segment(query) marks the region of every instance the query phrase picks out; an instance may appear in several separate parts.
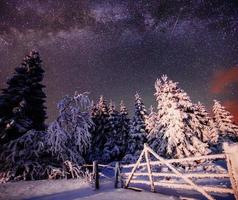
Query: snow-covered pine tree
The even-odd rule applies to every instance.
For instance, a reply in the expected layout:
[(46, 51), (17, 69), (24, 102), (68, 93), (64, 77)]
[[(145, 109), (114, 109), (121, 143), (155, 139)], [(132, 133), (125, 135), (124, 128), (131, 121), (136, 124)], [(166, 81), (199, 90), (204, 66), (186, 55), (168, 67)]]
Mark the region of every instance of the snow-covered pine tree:
[(202, 141), (201, 134), (199, 134), (197, 130), (193, 128), (193, 121), (192, 121), (194, 113), (191, 112), (193, 105), (189, 97), (183, 90), (178, 87), (178, 83), (173, 82), (172, 80), (168, 80), (167, 76), (163, 75), (161, 79), (156, 81), (155, 86), (156, 92), (155, 94), (158, 105), (157, 121), (156, 126), (156, 132), (153, 132), (148, 135), (149, 144), (156, 152), (164, 157), (171, 158), (178, 158), (191, 156), (198, 155), (204, 155), (209, 153), (208, 145)]
[(92, 119), (94, 123), (94, 126), (92, 130), (91, 128), (92, 140), (92, 144), (91, 148), (90, 159), (91, 161), (95, 160), (99, 161), (103, 161), (102, 156), (104, 148), (105, 143), (107, 142), (107, 138), (109, 129), (109, 115), (107, 103), (103, 96), (101, 96), (98, 103), (97, 104), (93, 109), (92, 112)]
[(3, 89), (2, 93), (0, 97), (0, 111), (1, 109), (0, 118), (0, 143), (6, 143), (13, 139), (20, 137), (30, 129), (41, 130), (45, 129), (44, 123), (46, 116), (45, 108), (44, 104), (46, 95), (43, 91), (44, 86), (41, 83), (43, 79), (44, 71), (42, 67), (41, 60), (38, 52), (32, 51), (29, 55), (25, 57), (21, 65), (15, 69), (15, 73), (13, 77), (7, 81), (8, 87), (9, 88)]
[(151, 104), (150, 110), (150, 114), (149, 112), (148, 118), (147, 116), (145, 123), (146, 121), (146, 132), (148, 133), (147, 136), (147, 137), (152, 136), (155, 134), (157, 130), (156, 131), (157, 124), (156, 126), (157, 122), (157, 114), (154, 110), (153, 106)]
[(130, 162), (132, 163), (136, 161), (144, 147), (144, 143), (146, 143), (146, 139), (147, 135), (146, 130), (146, 120), (148, 116), (145, 106), (143, 102), (138, 93), (136, 93), (135, 98), (135, 106), (134, 115), (131, 121), (130, 128), (129, 137), (127, 146), (127, 150), (126, 154), (127, 154), (124, 159), (125, 161), (129, 163)]
[(90, 136), (89, 129), (92, 124), (90, 113), (91, 107), (91, 103), (86, 93), (82, 94), (75, 93), (74, 97), (67, 96), (60, 101), (58, 105), (59, 110), (60, 113), (57, 119), (52, 123), (51, 123), (47, 132), (31, 130), (22, 136), (14, 140), (10, 141), (10, 143), (3, 145), (3, 151), (0, 152), (0, 182), (14, 181), (19, 180), (55, 179), (58, 178), (76, 178), (81, 176), (82, 172), (80, 168), (81, 164), (85, 163), (84, 155), (86, 155), (88, 150), (90, 147)]
[(125, 154), (126, 153), (128, 140), (130, 128), (130, 120), (128, 116), (128, 112), (126, 107), (123, 101), (121, 101), (120, 105), (119, 122), (119, 128), (120, 132), (119, 134), (121, 150), (121, 154), (120, 158), (122, 158)]
[(213, 145), (217, 143), (218, 137), (218, 133), (214, 127), (213, 128), (214, 124), (212, 118), (211, 118), (206, 110), (205, 106), (201, 103), (199, 102), (196, 104), (194, 104), (192, 111), (194, 113), (192, 121), (194, 122), (194, 126), (193, 128), (197, 130), (200, 135), (201, 135), (202, 141), (208, 143), (209, 145)]
[(103, 154), (103, 161), (106, 163), (108, 163), (112, 161), (119, 160), (119, 159), (121, 155), (120, 135), (119, 118), (119, 113), (120, 112), (116, 111), (115, 104), (111, 101), (110, 100), (109, 109), (109, 125), (107, 137), (107, 140), (104, 147)]
[(221, 105), (220, 101), (214, 100), (213, 110), (214, 118), (214, 122), (215, 126), (214, 128), (218, 130), (219, 136), (218, 141), (219, 139), (219, 143), (226, 142), (238, 142), (238, 127), (234, 122), (233, 117), (229, 111), (227, 111), (225, 107)]

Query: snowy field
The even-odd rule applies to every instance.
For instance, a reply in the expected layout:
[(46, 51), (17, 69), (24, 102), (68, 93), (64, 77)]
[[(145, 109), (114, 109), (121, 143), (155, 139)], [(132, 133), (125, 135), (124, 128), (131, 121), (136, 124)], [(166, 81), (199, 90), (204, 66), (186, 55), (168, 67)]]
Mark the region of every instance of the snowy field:
[[(83, 180), (57, 180), (25, 181), (12, 183), (0, 184), (0, 199), (3, 200), (78, 200), (76, 199), (85, 200), (150, 200), (171, 200), (182, 199), (186, 200), (197, 199), (207, 199), (195, 191), (178, 190), (162, 188), (156, 188), (157, 193), (151, 193), (149, 187), (142, 185), (133, 185), (145, 189), (141, 192), (127, 189), (114, 189), (114, 185), (112, 181), (103, 179), (100, 183), (100, 190), (95, 191), (90, 184)], [(232, 200), (235, 198), (231, 195), (213, 195), (214, 199), (223, 200)]]
[(100, 190), (96, 191), (92, 189), (91, 185), (82, 180), (53, 180), (51, 181), (44, 180), (40, 181), (34, 181), (20, 182), (12, 183), (0, 184), (0, 199), (3, 200), (65, 200), (78, 200), (76, 199), (85, 200), (125, 200), (129, 199), (144, 200), (174, 200), (178, 198), (173, 197), (156, 193), (146, 192), (137, 192), (132, 190), (118, 189), (114, 189), (112, 182), (108, 181), (103, 181)]
[[(131, 187), (141, 188), (143, 190), (140, 192), (128, 189), (121, 189), (123, 188), (115, 189), (114, 186), (114, 171), (110, 168), (101, 168), (100, 171), (102, 173), (100, 177), (100, 189), (96, 191), (93, 189), (91, 184), (84, 179), (73, 179), (51, 180), (29, 181), (24, 181), (0, 184), (0, 200), (78, 200), (76, 199), (85, 200), (159, 200), (172, 200), (176, 199), (191, 200), (205, 200), (206, 198), (199, 193), (195, 191), (193, 191), (156, 187), (156, 193), (150, 192), (150, 186), (143, 184), (130, 184)], [(229, 179), (217, 179), (204, 179), (195, 181), (197, 184), (207, 186), (216, 185), (222, 187), (230, 188), (231, 187)], [(217, 200), (235, 200), (234, 196), (230, 194), (211, 194)], [(215, 163), (219, 166), (226, 168), (224, 165), (226, 163), (218, 161), (220, 162)], [(142, 180), (147, 180), (149, 177), (141, 177), (137, 177)], [(154, 176), (154, 181), (165, 181), (162, 179), (157, 180)], [(196, 169), (200, 169), (199, 167)]]

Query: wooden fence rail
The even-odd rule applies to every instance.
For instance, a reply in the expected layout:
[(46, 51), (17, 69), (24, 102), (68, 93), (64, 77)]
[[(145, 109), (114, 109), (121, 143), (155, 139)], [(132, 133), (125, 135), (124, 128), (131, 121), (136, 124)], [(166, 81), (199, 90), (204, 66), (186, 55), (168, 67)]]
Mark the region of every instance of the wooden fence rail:
[[(145, 144), (142, 152), (139, 158), (135, 164), (125, 165), (122, 167), (125, 169), (132, 168), (131, 172), (122, 173), (127, 177), (125, 185), (125, 188), (128, 188), (130, 183), (133, 183), (150, 185), (152, 191), (155, 191), (155, 186), (159, 186), (163, 187), (179, 189), (195, 190), (199, 192), (209, 200), (215, 200), (209, 193), (211, 192), (218, 193), (225, 193), (234, 194), (236, 200), (238, 200), (238, 174), (234, 173), (238, 172), (238, 166), (234, 167), (238, 162), (237, 160), (231, 159), (232, 157), (228, 152), (229, 147), (226, 143), (224, 146), (225, 154), (210, 155), (204, 156), (193, 157), (189, 158), (173, 159), (167, 160), (161, 157), (153, 151), (150, 147)], [(225, 159), (227, 163), (228, 173), (182, 173), (176, 169), (177, 168), (171, 164), (174, 163), (178, 163), (191, 162), (201, 160), (210, 160), (219, 159)], [(232, 188), (228, 188), (215, 186), (204, 186), (198, 185), (190, 178), (217, 178), (221, 179), (225, 178), (229, 178), (232, 186)], [(182, 179), (186, 184), (175, 183), (168, 181), (154, 181), (152, 177), (173, 177)], [(152, 172), (151, 166), (156, 166), (158, 165), (162, 165), (167, 167), (171, 172), (166, 173), (158, 172)], [(133, 177), (135, 176), (148, 176), (149, 181), (143, 180), (134, 180)], [(146, 167), (148, 172), (137, 172), (138, 168), (143, 166)], [(150, 161), (149, 154), (153, 155), (158, 161)], [(233, 157), (237, 158), (238, 152), (238, 146), (237, 151), (233, 151), (233, 156)], [(144, 156), (146, 161), (147, 162), (141, 163), (141, 162)], [(236, 156), (234, 156), (234, 152), (236, 152)]]
[[(122, 165), (118, 162), (114, 166), (99, 164), (95, 161), (91, 164), (85, 164), (84, 167), (93, 167), (93, 171), (94, 185), (95, 189), (99, 189), (99, 177), (102, 176), (106, 177), (107, 176), (99, 172), (99, 167), (113, 169), (114, 171), (114, 188), (123, 187), (122, 175), (127, 177), (125, 181), (124, 187), (128, 188), (130, 183), (139, 184), (143, 184), (151, 186), (151, 191), (155, 193), (155, 186), (165, 187), (167, 188), (178, 189), (195, 190), (199, 192), (209, 200), (214, 200), (214, 198), (210, 193), (223, 193), (234, 194), (234, 197), (238, 200), (238, 145), (236, 145), (235, 150), (227, 144), (224, 144), (224, 148), (225, 154), (221, 154), (202, 156), (193, 157), (177, 159), (170, 159), (168, 160), (161, 157), (153, 151), (150, 147), (145, 144), (144, 148), (135, 164)], [(177, 168), (171, 164), (176, 163), (192, 162), (202, 160), (214, 160), (216, 159), (223, 159), (227, 162), (228, 173), (197, 173), (182, 173), (176, 169)], [(203, 179), (201, 178), (214, 178), (223, 179), (225, 178), (230, 180), (232, 188), (228, 188), (215, 186), (205, 186), (196, 184), (191, 178)], [(182, 179), (186, 184), (182, 183), (177, 183), (169, 181), (160, 180), (158, 181), (154, 181), (154, 177), (173, 177)], [(171, 172), (152, 172), (152, 166), (166, 166)], [(148, 176), (148, 181), (143, 179), (137, 180), (133, 179), (134, 176)], [(137, 172), (140, 167), (144, 167), (147, 168), (147, 172)], [(150, 161), (150, 155), (154, 156), (158, 161)], [(126, 172), (122, 173), (121, 169), (129, 169), (132, 168), (130, 172)], [(141, 162), (143, 159), (144, 156), (146, 162)]]
[[(202, 160), (208, 160), (221, 159), (225, 159), (226, 157), (226, 155), (224, 154), (215, 154), (217, 155), (212, 155), (202, 156), (192, 157), (177, 159), (172, 159), (166, 160), (166, 162), (171, 164), (172, 163), (179, 163), (195, 161)], [(152, 161), (151, 160), (150, 165), (159, 165), (164, 164), (160, 161)], [(135, 164), (129, 164), (127, 165), (123, 165), (123, 168), (130, 168), (135, 166)], [(139, 166), (147, 166), (147, 163), (145, 162), (143, 163), (139, 163), (138, 167)]]
[[(228, 178), (230, 177), (228, 173), (221, 174), (209, 173), (193, 173), (189, 174), (184, 174), (182, 175), (190, 178)], [(173, 173), (160, 173), (152, 172), (152, 176), (165, 177), (181, 177)], [(148, 173), (144, 172), (139, 172), (141, 173), (134, 173), (134, 176), (148, 176)], [(123, 175), (127, 176), (131, 173), (130, 172), (127, 172), (123, 173)]]
[[(194, 190), (194, 187), (190, 185), (186, 184), (170, 183), (172, 182), (166, 181), (160, 182), (154, 182), (154, 185), (164, 187), (175, 189), (181, 189)], [(228, 188), (221, 188), (223, 187), (217, 188), (206, 186), (198, 186), (200, 187), (207, 192), (223, 193), (227, 193), (234, 194), (234, 191), (232, 189)], [(142, 180), (131, 180), (131, 183), (142, 184), (150, 185), (150, 181)]]

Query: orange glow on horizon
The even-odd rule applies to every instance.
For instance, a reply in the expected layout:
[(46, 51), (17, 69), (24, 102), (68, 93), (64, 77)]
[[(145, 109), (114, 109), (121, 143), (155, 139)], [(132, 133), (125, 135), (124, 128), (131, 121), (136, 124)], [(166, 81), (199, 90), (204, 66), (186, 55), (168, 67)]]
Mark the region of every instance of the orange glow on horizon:
[[(229, 69), (223, 70), (221, 70), (215, 73), (213, 77), (211, 82), (211, 86), (210, 90), (212, 94), (217, 94), (215, 95), (223, 94), (227, 92), (226, 87), (230, 84), (234, 83), (238, 83), (238, 65), (235, 66)], [(225, 107), (234, 117), (234, 121), (237, 125), (238, 123), (238, 100), (228, 100), (230, 99), (226, 100), (222, 103)]]
[(226, 86), (227, 86), (231, 83), (238, 83), (238, 66), (236, 66), (229, 69), (216, 72), (213, 78), (211, 83), (211, 87), (210, 89), (213, 94), (217, 94), (224, 93), (225, 91)]
[(234, 120), (237, 125), (238, 123), (238, 99), (237, 101), (233, 100), (233, 101), (228, 100), (224, 102), (224, 105), (229, 112), (232, 112), (230, 113), (234, 116)]

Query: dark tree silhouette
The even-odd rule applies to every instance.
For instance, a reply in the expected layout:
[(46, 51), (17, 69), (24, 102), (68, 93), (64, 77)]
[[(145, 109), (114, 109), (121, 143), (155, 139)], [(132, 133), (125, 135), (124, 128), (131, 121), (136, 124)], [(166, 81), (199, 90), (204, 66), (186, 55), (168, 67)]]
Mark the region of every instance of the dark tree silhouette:
[(44, 76), (44, 71), (42, 68), (42, 62), (38, 52), (33, 51), (24, 58), (22, 63), (19, 67), (15, 68), (15, 72), (12, 78), (7, 81), (8, 87), (2, 90), (2, 93), (0, 97), (0, 143), (6, 143), (11, 140), (17, 138), (21, 136), (29, 130), (33, 129), (38, 130), (43, 130), (45, 127), (44, 122), (46, 118), (45, 106), (44, 105), (46, 96), (43, 90), (45, 86), (41, 84)]

